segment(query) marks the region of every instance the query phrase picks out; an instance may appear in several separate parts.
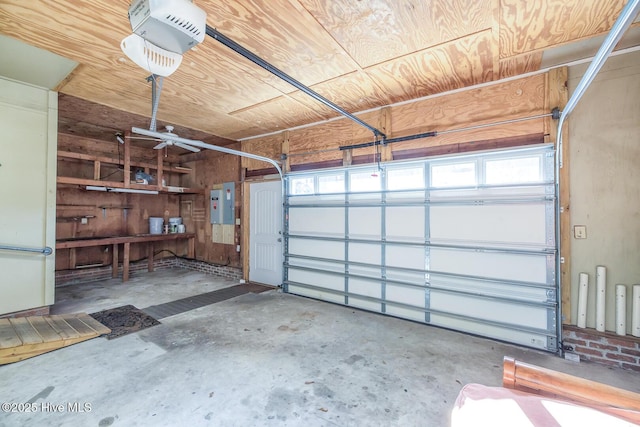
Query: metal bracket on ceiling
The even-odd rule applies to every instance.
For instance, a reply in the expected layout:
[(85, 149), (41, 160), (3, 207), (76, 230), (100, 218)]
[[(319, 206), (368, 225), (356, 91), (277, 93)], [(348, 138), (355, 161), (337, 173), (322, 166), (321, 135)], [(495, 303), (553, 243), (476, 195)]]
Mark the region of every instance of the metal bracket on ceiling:
[(340, 114), (373, 132), (375, 138), (381, 137), (383, 140), (387, 137), (382, 131), (368, 124), (354, 115), (345, 110), (300, 82), (269, 63), (252, 52), (208, 25), (206, 27), (206, 34), (262, 68), (276, 76)]
[(152, 113), (150, 125), (150, 131), (156, 131), (157, 126), (156, 125), (157, 110), (158, 110), (160, 95), (162, 88), (163, 80), (163, 76), (152, 74), (146, 78), (146, 81), (152, 83)]

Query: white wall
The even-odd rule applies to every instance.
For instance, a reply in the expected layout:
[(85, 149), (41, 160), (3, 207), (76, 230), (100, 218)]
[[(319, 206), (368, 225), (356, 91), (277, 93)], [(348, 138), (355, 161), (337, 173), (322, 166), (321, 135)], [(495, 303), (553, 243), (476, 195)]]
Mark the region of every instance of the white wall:
[[(604, 265), (608, 268), (606, 330), (615, 331), (615, 284), (624, 284), (628, 285), (627, 329), (630, 333), (630, 306), (631, 284), (640, 283), (640, 52), (610, 58), (569, 118), (570, 153), (570, 211), (573, 235), (573, 225), (587, 225), (587, 239), (573, 239), (571, 248), (572, 290), (572, 324), (576, 324), (577, 312), (578, 273), (589, 272), (590, 280), (588, 304), (587, 327), (595, 328), (595, 270), (597, 265)], [(589, 64), (569, 68), (569, 89), (572, 94)]]
[[(57, 93), (45, 89), (0, 77), (0, 124), (3, 134), (0, 140), (0, 245), (15, 247), (37, 249), (45, 247), (55, 248), (57, 115)], [(55, 253), (45, 257), (42, 253), (22, 252), (4, 249), (0, 251), (0, 315), (54, 304), (54, 279)]]

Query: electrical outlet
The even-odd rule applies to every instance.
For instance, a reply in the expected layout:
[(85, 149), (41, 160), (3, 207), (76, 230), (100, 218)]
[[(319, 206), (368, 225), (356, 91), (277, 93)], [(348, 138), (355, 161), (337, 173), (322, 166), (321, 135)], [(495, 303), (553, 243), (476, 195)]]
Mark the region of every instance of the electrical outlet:
[(574, 238), (577, 239), (586, 239), (587, 237), (587, 230), (585, 225), (578, 225), (574, 226)]
[(81, 224), (83, 224), (83, 225), (88, 223), (88, 219), (86, 217), (82, 217), (81, 220)]

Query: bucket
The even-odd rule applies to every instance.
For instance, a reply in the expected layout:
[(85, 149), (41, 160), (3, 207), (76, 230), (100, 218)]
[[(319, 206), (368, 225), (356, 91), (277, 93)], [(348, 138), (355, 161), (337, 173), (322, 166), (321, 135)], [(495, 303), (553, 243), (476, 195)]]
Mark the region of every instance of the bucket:
[(164, 222), (162, 217), (151, 217), (149, 218), (150, 230), (150, 234), (162, 234), (163, 222)]
[(182, 217), (170, 217), (169, 220), (169, 224), (172, 225), (177, 224), (175, 225), (182, 224)]

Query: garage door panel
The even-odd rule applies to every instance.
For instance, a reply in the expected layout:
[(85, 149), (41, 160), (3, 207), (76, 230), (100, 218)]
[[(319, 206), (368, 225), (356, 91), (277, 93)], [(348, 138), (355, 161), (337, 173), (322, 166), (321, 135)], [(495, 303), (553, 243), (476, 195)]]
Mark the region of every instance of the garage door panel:
[(392, 304), (388, 304), (384, 313), (392, 316), (421, 322), (425, 322), (425, 311), (418, 309), (411, 309), (403, 307), (395, 306)]
[(478, 298), (469, 296), (446, 293), (431, 290), (430, 295), (430, 308), (436, 311), (446, 312), (450, 313), (474, 318), (483, 321), (497, 322), (534, 328), (542, 329), (546, 329), (548, 320), (547, 311), (544, 307), (537, 307), (496, 300), (483, 300), (480, 305)]
[(385, 226), (387, 240), (392, 241), (425, 242), (425, 208), (422, 206), (409, 206), (407, 207), (387, 207), (385, 210), (386, 221)]
[(354, 293), (355, 294), (380, 299), (382, 296), (382, 287), (379, 279), (375, 280), (365, 280), (357, 278), (349, 280), (349, 293), (352, 297)]
[(289, 262), (290, 268), (295, 269), (310, 269), (314, 270), (330, 272), (340, 274), (344, 273), (344, 264), (340, 263), (334, 263), (326, 261), (317, 260), (313, 259), (295, 258), (291, 258)]
[(417, 307), (424, 308), (426, 299), (425, 294), (425, 289), (392, 284), (388, 283), (385, 288), (385, 296), (387, 301), (400, 303)]
[(543, 245), (547, 242), (546, 204), (536, 203), (538, 204), (514, 205), (455, 206), (435, 206), (431, 208), (430, 216), (431, 222), (431, 238), (435, 240), (452, 241), (492, 242)]
[(339, 294), (323, 291), (319, 289), (314, 288), (310, 288), (303, 286), (299, 286), (294, 284), (290, 284), (288, 292), (298, 295), (320, 300), (340, 304), (344, 304), (344, 296)]
[(352, 262), (365, 263), (377, 265), (380, 265), (381, 261), (381, 254), (382, 254), (380, 245), (377, 243), (356, 243), (350, 242), (348, 248), (349, 246), (349, 260)]
[(349, 209), (349, 230), (348, 234), (350, 238), (372, 239), (379, 240), (381, 236), (381, 228), (380, 224), (381, 218), (381, 213), (379, 208), (371, 207), (355, 207)]
[(432, 313), (430, 316), (430, 323), (434, 325), (456, 330), (489, 337), (496, 337), (504, 341), (544, 350), (548, 350), (547, 341), (547, 336), (543, 334), (539, 334), (528, 331), (522, 331), (474, 322), (473, 320), (458, 319)]
[(344, 260), (344, 243), (338, 242), (305, 239), (299, 238), (289, 238), (288, 240), (289, 254), (307, 256), (319, 256), (322, 258), (328, 258), (340, 260)]
[(545, 303), (549, 299), (548, 295), (549, 287), (535, 287), (520, 285), (510, 282), (486, 281), (460, 278), (430, 274), (430, 288), (440, 290), (456, 293), (465, 294), (472, 294), (481, 297), (507, 298), (528, 303)]
[(348, 266), (348, 271), (349, 275), (353, 276), (355, 281), (356, 280), (361, 277), (365, 280), (371, 279), (380, 282), (380, 267), (376, 266), (371, 267), (353, 264)]
[(350, 296), (348, 300), (348, 304), (347, 305), (361, 309), (369, 311), (373, 311), (378, 312), (381, 310), (381, 302), (374, 302), (366, 300), (352, 296)]
[(425, 273), (423, 272), (411, 271), (386, 268), (386, 278), (391, 282), (399, 282), (406, 283), (423, 286), (425, 285)]
[(290, 216), (288, 226), (290, 234), (334, 236), (343, 236), (345, 224), (344, 213), (344, 208), (298, 208), (295, 215)]
[(290, 281), (305, 284), (313, 284), (331, 290), (344, 291), (345, 282), (343, 277), (340, 276), (317, 271), (310, 271), (299, 269), (295, 267), (289, 267), (288, 272), (288, 278)]
[(547, 280), (547, 263), (546, 256), (522, 254), (459, 250), (431, 248), (430, 266), (432, 271), (487, 277), (505, 280), (534, 282), (544, 284)]
[[(322, 194), (311, 194), (319, 208), (304, 208), (304, 202), (309, 196), (288, 195), (289, 226), (285, 225), (289, 268), (285, 270), (285, 291), (398, 317), (449, 328), (555, 352), (559, 349), (558, 300), (559, 290), (556, 283), (555, 196), (553, 146), (547, 145), (494, 152), (476, 153), (408, 162), (381, 164), (382, 173), (372, 173), (371, 167), (356, 166), (333, 171), (295, 173), (295, 180), (319, 182), (321, 176), (336, 174), (347, 182), (344, 193), (325, 198)], [(305, 240), (298, 238), (295, 233), (306, 234)], [(343, 261), (328, 263), (327, 258)], [(331, 202), (335, 207), (322, 207)], [(295, 259), (305, 257), (304, 262)]]
[(413, 269), (424, 269), (425, 265), (425, 247), (396, 246), (390, 245), (386, 247), (386, 265), (394, 267), (399, 267)]

